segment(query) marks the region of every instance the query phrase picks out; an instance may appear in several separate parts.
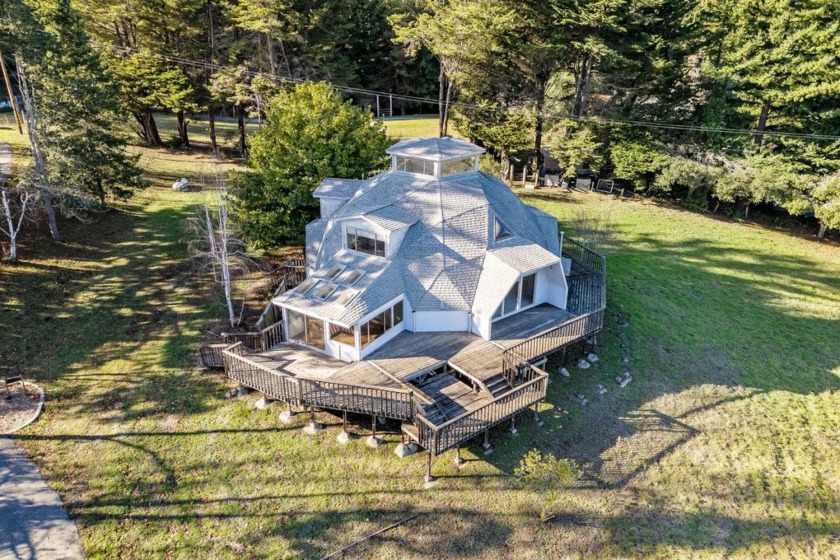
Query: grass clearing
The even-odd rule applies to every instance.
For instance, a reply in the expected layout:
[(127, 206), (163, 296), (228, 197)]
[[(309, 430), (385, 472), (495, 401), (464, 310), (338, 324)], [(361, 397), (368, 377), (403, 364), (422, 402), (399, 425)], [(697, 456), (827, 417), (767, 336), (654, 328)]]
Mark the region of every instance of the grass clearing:
[[(593, 194), (520, 193), (528, 202), (556, 215), (571, 235), (584, 214), (601, 215), (608, 224), (608, 326), (599, 338), (601, 360), (586, 372), (573, 368), (570, 382), (553, 375), (539, 431), (523, 415), (518, 439), (499, 429), (493, 436), (496, 453), (485, 457), (475, 444), (463, 453), (468, 465), (459, 473), (449, 452), (433, 464), (441, 482), (430, 491), (422, 488), (425, 461), (420, 455), (399, 461), (392, 452), (399, 436), (387, 433), (388, 446), (372, 451), (359, 438), (343, 448), (336, 441), (340, 419), (323, 413), (327, 429), (316, 437), (305, 436), (298, 425), (281, 426), (277, 409), (255, 410), (256, 396), (225, 400), (226, 378), (196, 367), (198, 341), (221, 312), (189, 273), (180, 224), (200, 195), (174, 192), (168, 186), (177, 176), (201, 176), (214, 163), (175, 151), (143, 150), (152, 187), (90, 225), (63, 222), (65, 241), (26, 238), (19, 267), (0, 266), (0, 328), (6, 335), (0, 351), (0, 368), (19, 369), (45, 386), (49, 400), (45, 416), (18, 436), (77, 522), (90, 558), (319, 557), (417, 511), (422, 516), (348, 552), (347, 558), (617, 558), (722, 558), (828, 557), (840, 554), (840, 359), (840, 249), (766, 229), (716, 220), (676, 209)], [(516, 486), (511, 475), (520, 458), (534, 446), (579, 461), (586, 477), (563, 493), (556, 520), (539, 523), (537, 496)], [(635, 380), (622, 391), (613, 381), (630, 357)], [(570, 400), (576, 391), (591, 397), (585, 408)], [(366, 435), (367, 419), (357, 419), (356, 433)], [(594, 393), (598, 382), (610, 389), (602, 398)]]

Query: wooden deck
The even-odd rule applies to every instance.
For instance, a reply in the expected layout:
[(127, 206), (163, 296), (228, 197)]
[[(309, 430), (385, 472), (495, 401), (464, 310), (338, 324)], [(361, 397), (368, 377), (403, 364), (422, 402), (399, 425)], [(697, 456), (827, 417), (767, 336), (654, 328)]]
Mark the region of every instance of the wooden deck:
[(466, 332), (400, 333), (365, 360), (350, 364), (327, 357), (317, 351), (292, 342), (283, 342), (282, 323), (259, 332), (262, 351), (247, 352), (241, 342), (221, 352), (227, 374), (241, 383), (280, 400), (298, 405), (341, 410), (402, 420), (420, 444), (434, 455), (460, 445), (545, 398), (548, 374), (532, 364), (542, 357), (597, 332), (602, 328), (606, 296), (606, 268), (604, 258), (583, 246), (566, 239), (563, 254), (572, 259), (572, 273), (569, 277), (569, 312), (544, 303), (493, 323), (491, 342)]

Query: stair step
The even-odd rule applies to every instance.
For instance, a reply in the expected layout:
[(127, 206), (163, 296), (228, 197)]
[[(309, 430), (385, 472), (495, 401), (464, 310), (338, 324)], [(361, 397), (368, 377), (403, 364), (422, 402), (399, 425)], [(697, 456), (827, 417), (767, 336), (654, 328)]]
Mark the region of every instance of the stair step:
[(412, 424), (407, 423), (403, 423), (401, 426), (401, 431), (406, 434), (409, 438), (419, 442), (419, 432), (416, 426)]

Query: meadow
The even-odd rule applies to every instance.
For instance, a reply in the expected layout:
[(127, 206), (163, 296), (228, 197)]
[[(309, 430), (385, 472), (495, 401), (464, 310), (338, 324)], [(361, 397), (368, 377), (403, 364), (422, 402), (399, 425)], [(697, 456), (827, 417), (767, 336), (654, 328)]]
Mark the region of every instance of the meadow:
[[(573, 368), (569, 381), (553, 373), (541, 429), (522, 417), (518, 438), (499, 428), (492, 435), (496, 452), (485, 457), (476, 443), (465, 450), (466, 467), (458, 471), (450, 451), (433, 464), (439, 484), (423, 489), (424, 457), (397, 458), (392, 451), (399, 438), (393, 425), (382, 449), (368, 449), (361, 437), (344, 447), (335, 442), (341, 419), (326, 412), (319, 415), (328, 428), (315, 437), (302, 434), (305, 417), (289, 427), (278, 422), (279, 408), (255, 409), (256, 395), (226, 399), (231, 383), (222, 374), (199, 367), (197, 347), (222, 314), (186, 256), (183, 222), (202, 195), (174, 192), (169, 185), (183, 175), (194, 181), (240, 164), (216, 161), (201, 151), (135, 149), (152, 186), (87, 224), (62, 220), (64, 238), (59, 244), (37, 234), (24, 239), (19, 266), (0, 265), (0, 333), (0, 369), (17, 371), (45, 386), (49, 400), (43, 418), (15, 437), (36, 461), (78, 525), (89, 558), (318, 558), (415, 512), (420, 516), (347, 552), (346, 558), (830, 558), (840, 551), (840, 247), (749, 223), (737, 223), (642, 200), (555, 190), (517, 191), (525, 201), (557, 216), (566, 233), (596, 243), (609, 263), (607, 327), (598, 338), (599, 361), (586, 371)], [(542, 497), (518, 484), (512, 472), (525, 452), (534, 448), (577, 461), (585, 474), (561, 493), (552, 520), (543, 524), (538, 517)], [(435, 118), (389, 121), (393, 136), (435, 135)], [(0, 124), (0, 140), (14, 143), (16, 156), (25, 157), (25, 143), (10, 127)], [(634, 373), (633, 383), (621, 390), (613, 379), (627, 368)], [(359, 418), (351, 430), (367, 436), (367, 420)], [(586, 407), (571, 400), (578, 391), (590, 397)], [(598, 397), (595, 385), (604, 384), (610, 392)]]

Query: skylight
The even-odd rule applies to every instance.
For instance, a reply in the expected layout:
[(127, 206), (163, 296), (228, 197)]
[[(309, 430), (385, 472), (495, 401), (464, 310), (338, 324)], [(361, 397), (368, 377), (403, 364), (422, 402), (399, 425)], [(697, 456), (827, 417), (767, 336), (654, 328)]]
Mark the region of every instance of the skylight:
[(336, 265), (329, 269), (325, 275), (325, 278), (332, 279), (333, 279), (341, 273), (344, 269), (344, 267), (339, 265)]
[(325, 282), (317, 288), (313, 294), (315, 298), (322, 299), (322, 300), (327, 298), (335, 292), (338, 287), (336, 284), (327, 282)]
[(365, 272), (357, 269), (349, 270), (342, 281), (347, 285), (350, 286), (354, 285), (356, 282), (364, 276)]
[(494, 240), (499, 241), (508, 238), (512, 236), (512, 234), (502, 222), (501, 222), (497, 216), (495, 219), (495, 233)]
[(337, 298), (336, 303), (339, 305), (345, 306), (351, 302), (359, 293), (359, 290), (347, 289)]
[(305, 280), (293, 290), (302, 295), (308, 291), (319, 281), (315, 278), (310, 277)]

